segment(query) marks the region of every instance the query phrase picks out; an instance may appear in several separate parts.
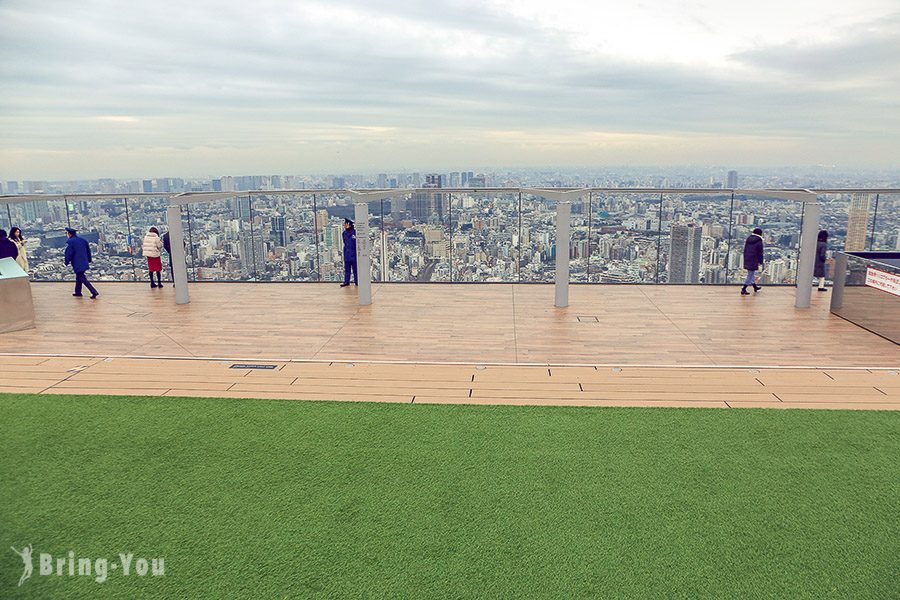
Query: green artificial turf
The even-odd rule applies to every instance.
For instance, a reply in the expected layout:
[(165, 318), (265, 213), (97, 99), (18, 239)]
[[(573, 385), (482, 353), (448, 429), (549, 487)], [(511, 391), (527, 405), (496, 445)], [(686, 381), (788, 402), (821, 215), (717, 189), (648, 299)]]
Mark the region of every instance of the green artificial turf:
[[(246, 400), (0, 395), (0, 598), (102, 597), (215, 598), (357, 597), (454, 598), (900, 598), (900, 412), (436, 406)], [(102, 585), (87, 577), (39, 576), (37, 554), (43, 552), (65, 557), (70, 549), (79, 557), (116, 557), (119, 552), (165, 559), (165, 577), (126, 577), (112, 571)], [(8, 547), (35, 546), (35, 575), (17, 588), (23, 562)]]

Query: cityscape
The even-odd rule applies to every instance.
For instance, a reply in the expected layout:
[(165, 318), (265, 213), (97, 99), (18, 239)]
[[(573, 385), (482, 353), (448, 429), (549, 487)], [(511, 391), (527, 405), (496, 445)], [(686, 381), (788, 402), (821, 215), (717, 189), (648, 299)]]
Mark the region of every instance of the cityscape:
[[(0, 215), (0, 227), (19, 226), (27, 237), (30, 266), (34, 280), (65, 280), (73, 277), (63, 263), (66, 226), (74, 227), (90, 242), (94, 255), (92, 274), (97, 281), (141, 281), (146, 274), (139, 243), (151, 225), (165, 231), (167, 198), (126, 194), (167, 194), (188, 191), (254, 192), (219, 200), (189, 204), (183, 212), (189, 278), (194, 281), (262, 281), (295, 282), (336, 281), (343, 279), (342, 240), (343, 219), (354, 217), (349, 195), (329, 190), (398, 188), (398, 197), (369, 203), (373, 280), (381, 282), (553, 282), (556, 251), (555, 203), (539, 195), (498, 190), (503, 187), (658, 187), (662, 192), (597, 191), (571, 206), (570, 280), (575, 283), (644, 283), (723, 284), (741, 281), (743, 241), (754, 227), (763, 228), (767, 264), (762, 281), (769, 284), (795, 284), (802, 213), (801, 203), (732, 193), (732, 188), (859, 186), (897, 185), (889, 180), (859, 177), (788, 179), (779, 174), (743, 177), (733, 170), (710, 175), (702, 171), (691, 175), (630, 173), (602, 177), (593, 173), (525, 171), (498, 173), (468, 171), (330, 176), (228, 176), (196, 180), (166, 178), (129, 181), (109, 179), (62, 183), (6, 181), (6, 195), (54, 193), (123, 193), (123, 198), (54, 200), (8, 203)], [(822, 226), (831, 233), (831, 250), (900, 249), (900, 212), (896, 194), (821, 194)], [(702, 188), (723, 192), (677, 192), (678, 188)], [(445, 188), (469, 188), (473, 191), (438, 191)]]

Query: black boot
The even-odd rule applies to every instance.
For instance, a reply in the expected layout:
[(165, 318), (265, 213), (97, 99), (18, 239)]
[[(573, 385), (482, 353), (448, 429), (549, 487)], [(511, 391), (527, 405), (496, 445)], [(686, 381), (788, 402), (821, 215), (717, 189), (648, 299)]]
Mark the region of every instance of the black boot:
[(741, 291), (741, 295), (749, 295), (749, 293), (747, 290), (747, 285), (743, 285)]
[(154, 280), (154, 276), (152, 271), (149, 273), (150, 277), (150, 287), (152, 288), (156, 288), (157, 286)]
[(161, 272), (156, 272), (157, 283), (157, 287), (160, 288), (164, 287), (161, 280)]
[(762, 288), (758, 285), (754, 283), (753, 286), (754, 292), (759, 292), (761, 289)]

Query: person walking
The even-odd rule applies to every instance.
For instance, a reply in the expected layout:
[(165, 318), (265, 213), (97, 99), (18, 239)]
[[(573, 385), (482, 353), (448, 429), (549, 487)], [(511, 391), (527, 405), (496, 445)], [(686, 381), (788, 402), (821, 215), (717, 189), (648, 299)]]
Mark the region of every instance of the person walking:
[(87, 279), (86, 272), (90, 267), (92, 260), (91, 250), (88, 243), (85, 239), (78, 236), (75, 229), (67, 227), (65, 230), (68, 237), (65, 253), (65, 265), (71, 265), (76, 277), (75, 289), (73, 296), (78, 297), (82, 297), (82, 286), (85, 285), (91, 294), (91, 299), (97, 298), (100, 294)]
[[(161, 259), (161, 251), (163, 248), (163, 242), (156, 227), (151, 227), (143, 239), (142, 246), (142, 252), (147, 260), (150, 279), (150, 288), (162, 288), (161, 277), (162, 264)], [(156, 275), (156, 282), (154, 282), (154, 272)]]
[(11, 258), (16, 260), (18, 256), (18, 249), (16, 244), (8, 238), (7, 233), (4, 229), (0, 229), (0, 259), (5, 258)]
[(762, 288), (757, 284), (757, 272), (764, 270), (764, 244), (761, 236), (763, 232), (760, 228), (755, 228), (745, 242), (743, 253), (744, 268), (747, 270), (747, 275), (741, 289), (741, 295), (750, 295), (746, 288), (751, 285), (756, 293)]
[(356, 234), (353, 221), (349, 219), (344, 219), (343, 244), (344, 274), (344, 281), (341, 285), (342, 288), (350, 285), (350, 275), (352, 269), (353, 281), (354, 285), (358, 285)]
[(16, 260), (20, 267), (27, 273), (29, 272), (29, 265), (26, 253), (26, 241), (23, 237), (20, 228), (16, 227), (12, 227), (10, 230), (9, 237), (12, 242), (17, 246), (18, 254)]
[(823, 292), (827, 291), (825, 284), (825, 279), (827, 275), (826, 263), (827, 257), (827, 250), (828, 230), (822, 230), (818, 233), (817, 242), (816, 255), (814, 273), (814, 277), (818, 277), (818, 291)]

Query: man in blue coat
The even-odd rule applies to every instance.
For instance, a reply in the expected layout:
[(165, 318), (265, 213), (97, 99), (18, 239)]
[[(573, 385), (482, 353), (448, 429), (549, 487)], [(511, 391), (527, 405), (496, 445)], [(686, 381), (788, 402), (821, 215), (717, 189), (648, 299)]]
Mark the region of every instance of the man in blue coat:
[(341, 285), (342, 288), (350, 285), (350, 275), (352, 271), (354, 285), (358, 285), (357, 261), (356, 232), (353, 221), (346, 219), (344, 221), (344, 230), (342, 234), (343, 239), (344, 281)]
[(71, 265), (76, 276), (75, 291), (72, 296), (78, 297), (82, 297), (82, 285), (85, 285), (91, 293), (91, 298), (95, 299), (99, 294), (88, 280), (85, 273), (89, 268), (92, 258), (88, 242), (84, 239), (78, 236), (76, 230), (70, 228), (66, 228), (68, 238), (65, 253), (65, 265)]

